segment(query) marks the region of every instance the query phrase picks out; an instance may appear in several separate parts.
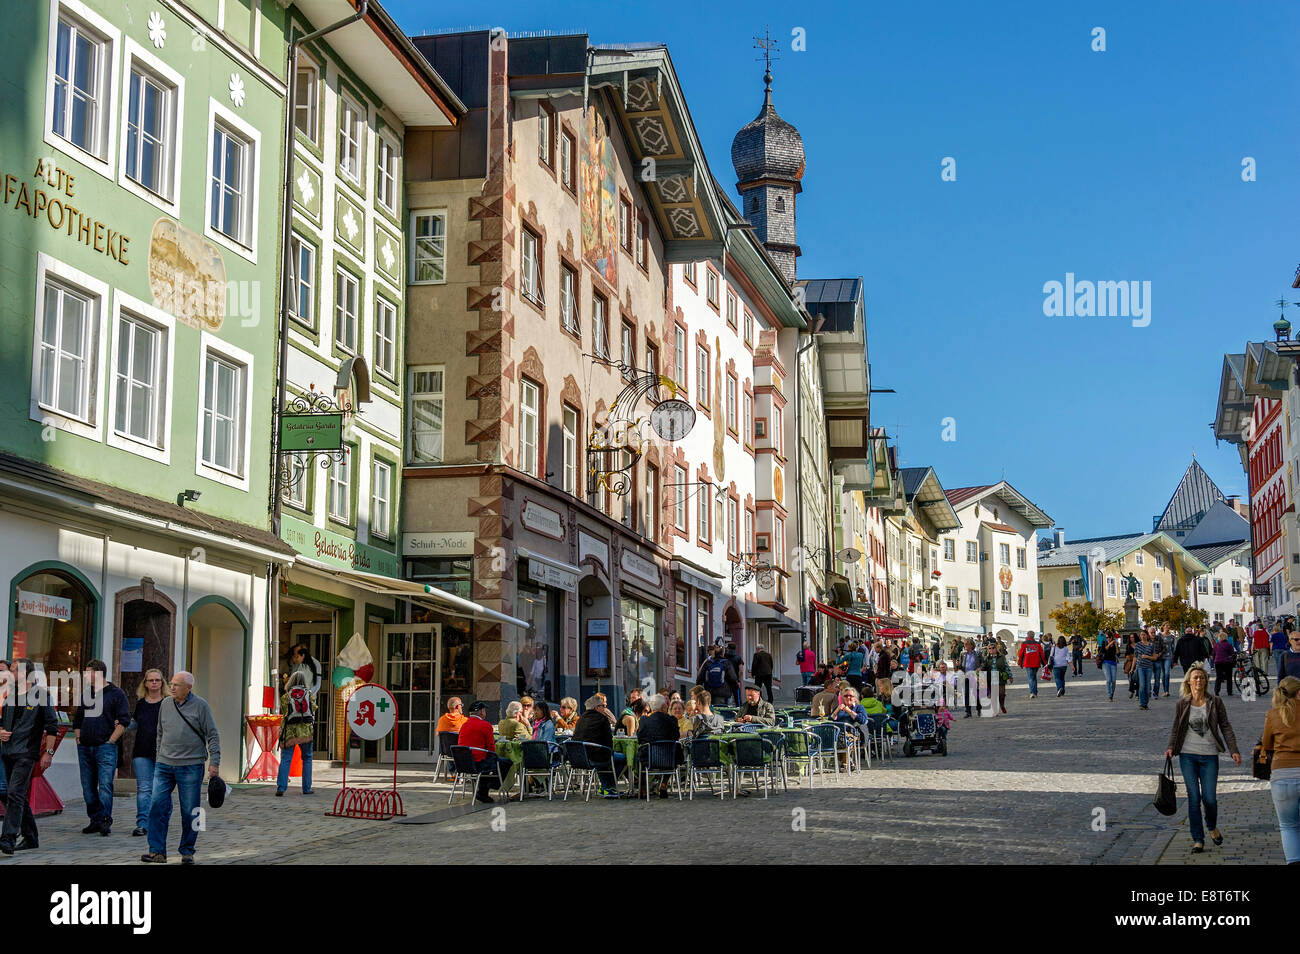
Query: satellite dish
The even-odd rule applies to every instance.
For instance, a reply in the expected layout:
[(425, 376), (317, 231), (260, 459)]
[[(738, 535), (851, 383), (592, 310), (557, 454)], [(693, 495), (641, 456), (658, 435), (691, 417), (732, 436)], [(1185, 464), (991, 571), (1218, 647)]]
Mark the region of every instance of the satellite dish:
[(675, 398), (670, 398), (659, 403), (651, 412), (650, 421), (652, 428), (661, 439), (672, 442), (680, 440), (692, 431), (696, 418), (696, 412), (689, 403)]
[(861, 559), (862, 553), (853, 547), (849, 547), (841, 550), (836, 553), (836, 559), (842, 562), (849, 563), (856, 563)]

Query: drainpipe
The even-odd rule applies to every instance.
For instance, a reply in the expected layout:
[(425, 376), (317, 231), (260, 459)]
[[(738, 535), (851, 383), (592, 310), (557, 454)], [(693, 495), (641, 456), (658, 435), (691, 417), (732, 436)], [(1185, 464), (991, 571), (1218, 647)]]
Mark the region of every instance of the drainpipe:
[(274, 535), (279, 536), (281, 527), (281, 496), (282, 456), (280, 452), (280, 420), (287, 397), (287, 377), (289, 309), (293, 291), (291, 253), (295, 142), (294, 134), (296, 73), (299, 49), (305, 44), (366, 17), (369, 0), (357, 0), (356, 13), (333, 24), (305, 35), (290, 42), (287, 59), (287, 115), (284, 160), (284, 194), (282, 210), (282, 229), (281, 292), (278, 319), (279, 350), (277, 368), (277, 394), (272, 410), (272, 458), (270, 496), (271, 528)]

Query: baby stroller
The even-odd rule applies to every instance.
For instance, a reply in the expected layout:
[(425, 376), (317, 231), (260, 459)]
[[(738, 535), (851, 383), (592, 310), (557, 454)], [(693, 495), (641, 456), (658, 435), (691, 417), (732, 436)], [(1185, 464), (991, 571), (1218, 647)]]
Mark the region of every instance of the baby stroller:
[(940, 727), (937, 708), (932, 706), (917, 706), (904, 708), (902, 723), (904, 739), (902, 750), (905, 756), (911, 757), (919, 750), (933, 750), (943, 757), (948, 754), (946, 734)]

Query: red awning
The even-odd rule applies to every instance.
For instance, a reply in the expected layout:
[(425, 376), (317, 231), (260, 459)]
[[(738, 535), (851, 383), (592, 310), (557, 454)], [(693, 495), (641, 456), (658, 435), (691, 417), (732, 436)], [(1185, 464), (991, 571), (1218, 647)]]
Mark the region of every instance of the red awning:
[(873, 623), (868, 619), (851, 614), (822, 603), (815, 599), (811, 601), (815, 609), (827, 616), (848, 623), (874, 629)]
[(905, 637), (910, 635), (909, 631), (905, 629), (895, 628), (883, 628), (878, 631), (879, 636), (890, 638)]

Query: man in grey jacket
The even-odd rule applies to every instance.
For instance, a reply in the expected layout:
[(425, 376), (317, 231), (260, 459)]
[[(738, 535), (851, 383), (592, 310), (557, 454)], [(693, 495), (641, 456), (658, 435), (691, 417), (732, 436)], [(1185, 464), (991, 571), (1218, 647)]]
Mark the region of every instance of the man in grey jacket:
[(179, 848), (183, 864), (193, 864), (197, 834), (194, 824), (200, 802), (204, 761), (209, 762), (208, 777), (219, 775), (220, 749), (218, 734), (208, 702), (193, 693), (194, 677), (190, 672), (179, 671), (170, 680), (171, 697), (163, 699), (159, 712), (157, 752), (152, 803), (148, 828), (149, 853), (142, 856), (144, 862), (165, 863), (167, 838), (173, 804), (172, 791), (178, 788), (182, 819), (182, 833)]

